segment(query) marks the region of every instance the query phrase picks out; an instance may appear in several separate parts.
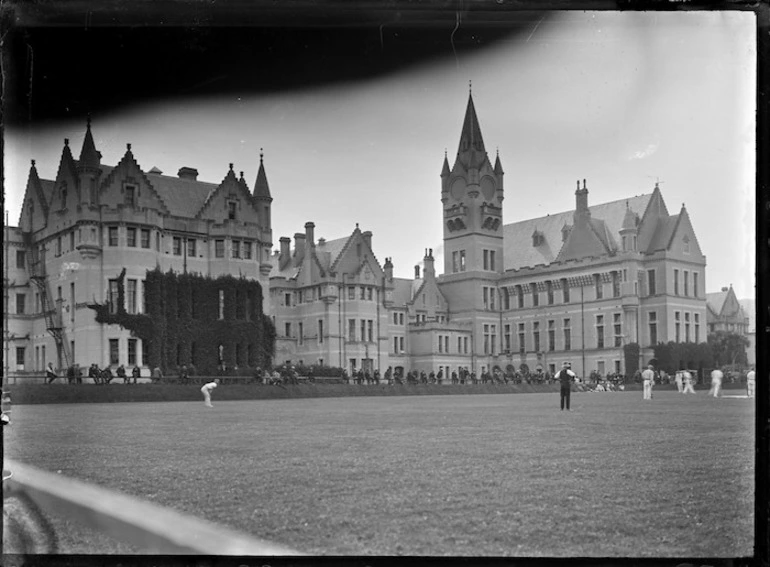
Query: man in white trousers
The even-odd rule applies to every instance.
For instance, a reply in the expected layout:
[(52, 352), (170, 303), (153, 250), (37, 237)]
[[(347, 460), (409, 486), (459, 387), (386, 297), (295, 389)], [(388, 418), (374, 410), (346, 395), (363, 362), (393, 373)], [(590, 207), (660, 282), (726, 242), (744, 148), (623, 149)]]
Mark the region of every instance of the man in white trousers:
[(218, 378), (213, 381), (206, 384), (200, 389), (203, 394), (204, 398), (204, 403), (206, 407), (214, 407), (211, 403), (211, 391), (216, 388), (220, 381)]
[(753, 365), (747, 374), (747, 394), (749, 398), (754, 398), (756, 390), (755, 377), (755, 370)]
[(680, 370), (675, 373), (675, 381), (677, 388), (678, 392), (681, 393), (683, 392), (683, 372), (684, 371)]
[(723, 373), (720, 369), (716, 368), (711, 372), (711, 388), (708, 395), (712, 395), (715, 397), (719, 397), (719, 391), (721, 387), (723, 378)]
[(687, 370), (683, 370), (684, 384), (684, 388), (683, 393), (685, 394), (690, 393), (694, 394), (696, 393), (693, 386), (693, 379), (692, 374)]
[(643, 388), (643, 399), (647, 400), (652, 398), (652, 385), (654, 381), (654, 368), (652, 364), (648, 364), (647, 369), (642, 372)]

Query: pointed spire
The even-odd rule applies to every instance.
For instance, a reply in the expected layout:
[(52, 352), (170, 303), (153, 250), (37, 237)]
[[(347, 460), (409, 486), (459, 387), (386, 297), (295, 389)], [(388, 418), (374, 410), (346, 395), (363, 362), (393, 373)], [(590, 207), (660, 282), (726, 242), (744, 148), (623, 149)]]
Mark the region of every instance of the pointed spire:
[(498, 148), (496, 155), (496, 159), (494, 167), (494, 171), (496, 175), (500, 175), (504, 174), (504, 172), (502, 168), (501, 161), (499, 155), (499, 150)]
[(443, 164), (441, 175), (442, 178), (447, 178), (450, 174), (450, 169), (447, 156), (447, 152), (445, 148), (445, 158)]
[(256, 199), (263, 199), (272, 200), (266, 175), (263, 160), (264, 153), (262, 148), (260, 148), (260, 163), (257, 177), (255, 182), (253, 196)]
[(486, 153), (478, 119), (477, 117), (471, 92), (469, 92), (469, 97), (458, 150), (458, 158), (466, 169), (473, 168), (479, 168), (486, 158)]
[[(79, 159), (79, 167), (84, 168), (100, 168), (101, 153), (96, 150), (91, 128), (91, 119), (89, 114), (87, 121), (87, 127), (85, 136)], [(66, 140), (64, 144), (68, 146), (68, 140)]]

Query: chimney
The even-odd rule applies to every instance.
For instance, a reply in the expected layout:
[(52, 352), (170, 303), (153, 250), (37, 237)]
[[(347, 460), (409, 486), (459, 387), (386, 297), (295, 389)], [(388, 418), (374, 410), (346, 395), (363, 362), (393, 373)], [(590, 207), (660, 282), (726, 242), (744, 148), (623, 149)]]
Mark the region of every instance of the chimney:
[(314, 232), (314, 226), (315, 226), (313, 222), (305, 222), (305, 236), (307, 243), (310, 247), (315, 247)]
[(728, 287), (722, 287), (721, 290), (722, 292), (726, 292), (729, 291)]
[(299, 261), (304, 257), (305, 247), (306, 235), (302, 233), (295, 233), (294, 237), (295, 241), (295, 256)]
[(415, 279), (420, 279), (420, 267), (419, 265), (415, 265)]
[(392, 258), (388, 257), (385, 262), (384, 267), (385, 276), (387, 281), (392, 281), (393, 277), (393, 269)]
[(186, 167), (181, 167), (178, 171), (178, 177), (181, 179), (196, 181), (198, 173), (197, 169)]
[(372, 233), (371, 231), (367, 231), (362, 233), (362, 236), (368, 247), (371, 249), (372, 243)]
[(290, 256), (290, 245), (291, 239), (288, 237), (281, 237), (279, 240), (280, 244), (279, 267), (282, 267)]
[(432, 249), (428, 249), (426, 255), (424, 259), (424, 275), (426, 279), (432, 279), (435, 277), (435, 273), (434, 258), (432, 254)]
[(579, 180), (577, 181), (576, 200), (576, 213), (589, 213), (588, 208), (588, 191), (586, 187), (586, 182), (584, 178), (583, 183), (583, 188), (581, 189)]

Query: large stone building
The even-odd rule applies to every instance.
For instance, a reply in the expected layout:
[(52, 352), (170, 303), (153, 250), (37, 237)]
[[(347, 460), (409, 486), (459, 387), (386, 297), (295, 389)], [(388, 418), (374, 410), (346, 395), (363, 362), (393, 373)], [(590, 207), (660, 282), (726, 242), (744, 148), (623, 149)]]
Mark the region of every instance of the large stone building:
[(274, 316), (280, 337), (280, 361), (334, 364), (348, 369), (400, 367), (406, 370), (444, 370), (446, 375), (462, 366), (478, 373), (497, 368), (504, 371), (526, 367), (553, 372), (567, 360), (579, 374), (625, 372), (624, 344), (639, 343), (643, 361), (652, 357), (654, 344), (671, 341), (696, 342), (706, 341), (705, 260), (684, 205), (676, 214), (670, 214), (657, 183), (651, 193), (589, 206), (586, 180), (577, 185), (574, 210), (503, 224), (504, 174), (499, 154), (493, 166), (487, 155), (472, 96), (468, 98), (458, 151), (451, 168), (446, 155), (440, 176), (444, 239), (444, 274), (437, 274), (432, 251), (426, 249), (423, 276), (417, 266), (414, 279), (393, 278), (391, 258), (381, 266), (372, 250), (372, 235), (357, 228), (347, 239), (314, 242), (314, 223), (307, 223), (305, 233), (296, 234), (293, 252), (290, 238), (281, 238), (281, 251), (274, 259), (270, 282)]
[[(578, 182), (573, 210), (505, 224), (503, 219), (504, 173), (499, 155), (490, 163), (473, 100), (469, 95), (457, 153), (451, 168), (446, 154), (439, 179), (444, 251), (443, 273), (438, 274), (432, 250), (426, 248), (422, 267), (415, 265), (415, 278), (394, 278), (392, 258), (380, 262), (373, 250), (373, 234), (356, 226), (348, 236), (333, 240), (316, 239), (313, 221), (292, 238), (281, 237), (279, 250), (271, 255), (270, 193), (261, 163), (253, 194), (231, 168), (220, 185), (198, 182), (192, 169), (183, 167), (175, 179), (152, 169), (144, 174), (129, 151), (115, 168), (101, 166), (88, 129), (79, 161), (73, 160), (66, 142), (56, 181), (41, 181), (32, 165), (19, 228), (12, 230), (11, 249), (18, 254), (10, 274), (18, 314), (11, 316), (11, 342), (26, 351), (14, 359), (39, 370), (55, 344), (49, 333), (58, 328), (78, 363), (141, 363), (141, 348), (122, 329), (98, 326), (85, 303), (109, 299), (111, 281), (125, 265), (127, 269), (129, 310), (141, 310), (141, 278), (147, 267), (196, 271), (204, 274), (241, 273), (270, 287), (266, 310), (272, 316), (277, 332), (276, 361), (368, 369), (443, 370), (446, 376), (461, 367), (477, 373), (498, 368), (505, 372), (525, 366), (552, 372), (567, 360), (579, 374), (625, 372), (624, 345), (638, 342), (643, 360), (651, 358), (654, 344), (671, 341), (698, 342), (706, 341), (705, 261), (685, 207), (670, 215), (657, 183), (651, 193), (589, 206), (587, 181)], [(43, 286), (60, 307), (50, 312), (62, 315), (62, 322), (44, 321), (39, 312), (47, 310)]]
[(96, 149), (89, 120), (78, 160), (74, 158), (66, 138), (55, 180), (40, 179), (34, 161), (31, 166), (18, 227), (6, 227), (6, 326), (7, 370), (12, 371), (42, 371), (48, 362), (61, 369), (74, 362), (82, 365), (145, 365), (141, 341), (119, 326), (96, 324), (94, 311), (88, 304), (118, 301), (117, 277), (126, 268), (124, 301), (127, 313), (143, 313), (143, 280), (148, 269), (186, 271), (214, 277), (229, 273), (260, 281), (266, 290), (272, 244), (271, 223), (271, 198), (261, 157), (253, 193), (242, 176), (236, 177), (231, 164), (221, 183), (199, 182), (195, 168), (182, 167), (176, 177), (163, 175), (156, 167), (144, 172), (134, 157), (130, 144), (120, 162), (112, 167), (101, 163), (101, 153)]

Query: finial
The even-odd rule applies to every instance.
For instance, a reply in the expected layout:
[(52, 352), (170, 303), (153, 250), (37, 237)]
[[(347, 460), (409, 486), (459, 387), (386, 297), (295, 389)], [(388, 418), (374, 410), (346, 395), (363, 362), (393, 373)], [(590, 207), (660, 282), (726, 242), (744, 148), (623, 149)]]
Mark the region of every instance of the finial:
[(127, 143), (126, 145), (127, 147), (127, 151), (131, 151), (132, 144), (131, 143)]
[(655, 189), (659, 189), (659, 181), (656, 181), (655, 185)]
[(68, 138), (64, 138), (64, 144), (65, 146), (69, 146), (69, 140)]
[(497, 146), (496, 149), (496, 156), (499, 157), (499, 146)]
[(359, 227), (359, 223), (356, 223), (356, 229), (360, 228)]
[(469, 80), (469, 94), (472, 94), (472, 80)]
[(229, 164), (229, 168), (232, 172), (234, 165), (233, 163), (232, 163)]
[(240, 171), (240, 179), (243, 179), (244, 177), (244, 172), (242, 171)]
[(577, 180), (577, 190), (580, 190), (580, 182), (581, 181)]
[(31, 165), (34, 167), (36, 163), (36, 160), (35, 159), (31, 159)]
[(626, 205), (627, 210), (629, 207), (629, 203), (627, 199), (625, 203)]
[(585, 191), (586, 187), (586, 181), (587, 180), (583, 179), (583, 188)]
[(447, 148), (445, 148), (445, 159), (447, 159)]
[(262, 163), (263, 159), (263, 154), (264, 156), (263, 149), (264, 148), (260, 148), (260, 163)]
[(91, 118), (90, 114), (91, 113), (87, 114), (87, 128), (90, 129), (91, 125)]

